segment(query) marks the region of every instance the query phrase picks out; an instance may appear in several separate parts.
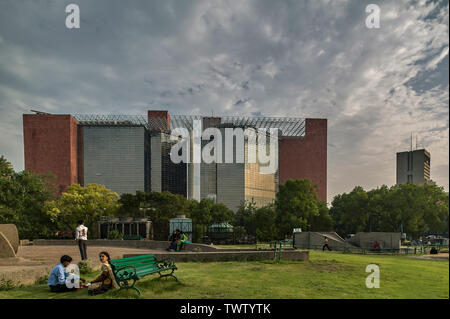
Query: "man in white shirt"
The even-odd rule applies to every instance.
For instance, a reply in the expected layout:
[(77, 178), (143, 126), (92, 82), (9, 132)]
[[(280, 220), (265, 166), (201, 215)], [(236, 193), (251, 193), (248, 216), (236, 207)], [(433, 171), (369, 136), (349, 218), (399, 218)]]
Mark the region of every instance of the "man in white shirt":
[(83, 221), (81, 220), (79, 221), (78, 222), (78, 227), (76, 228), (75, 235), (75, 239), (78, 243), (82, 261), (87, 259), (86, 245), (87, 241), (87, 234), (88, 228), (83, 225)]

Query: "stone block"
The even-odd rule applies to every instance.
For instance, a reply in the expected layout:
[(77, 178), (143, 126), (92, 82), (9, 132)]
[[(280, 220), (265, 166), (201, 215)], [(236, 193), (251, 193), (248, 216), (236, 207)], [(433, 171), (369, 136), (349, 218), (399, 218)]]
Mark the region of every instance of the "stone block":
[(0, 231), (5, 237), (9, 242), (13, 249), (15, 255), (17, 253), (19, 245), (19, 240), (18, 231), (16, 225), (12, 224), (0, 224)]

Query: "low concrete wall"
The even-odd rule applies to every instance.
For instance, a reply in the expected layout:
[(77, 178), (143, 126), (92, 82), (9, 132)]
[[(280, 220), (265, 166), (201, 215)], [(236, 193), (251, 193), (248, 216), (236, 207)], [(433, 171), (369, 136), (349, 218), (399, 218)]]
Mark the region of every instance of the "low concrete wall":
[[(153, 253), (159, 259), (171, 258), (177, 262), (211, 262), (234, 261), (250, 261), (273, 260), (274, 255), (273, 251), (236, 251), (232, 252), (226, 251), (222, 251), (218, 252), (203, 252), (197, 253), (193, 252), (159, 253)], [(282, 260), (309, 261), (309, 251), (300, 251), (290, 250), (282, 252)], [(124, 254), (124, 258), (143, 255), (144, 254)]]
[(341, 251), (345, 249), (357, 249), (357, 247), (353, 247), (350, 243), (345, 242), (337, 233), (333, 232), (300, 232), (295, 234), (295, 247), (301, 249), (322, 249), (325, 235), (328, 240), (328, 245), (331, 250), (336, 250)]
[(19, 246), (27, 246), (31, 245), (31, 244), (30, 240), (26, 239), (22, 240), (19, 241)]
[(348, 240), (348, 242), (364, 249), (373, 249), (375, 241), (379, 243), (381, 249), (400, 249), (401, 243), (401, 232), (359, 232), (354, 236)]
[(0, 231), (0, 258), (11, 258), (15, 257), (15, 252), (13, 247), (6, 236)]
[[(140, 240), (103, 240), (88, 240), (87, 243), (88, 246), (100, 246), (123, 247), (129, 248), (150, 249), (158, 249), (163, 250), (168, 248), (169, 244), (167, 241)], [(38, 239), (33, 241), (33, 245), (74, 245), (76, 244), (75, 240), (54, 240)], [(192, 244), (186, 244), (184, 249), (187, 251), (198, 251), (203, 252), (212, 251), (214, 252), (221, 249), (216, 247), (202, 244), (190, 243)]]

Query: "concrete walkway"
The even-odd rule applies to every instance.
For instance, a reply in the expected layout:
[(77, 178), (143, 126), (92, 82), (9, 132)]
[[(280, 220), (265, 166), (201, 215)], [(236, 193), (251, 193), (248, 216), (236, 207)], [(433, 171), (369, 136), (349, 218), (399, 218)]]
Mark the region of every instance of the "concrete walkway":
[[(48, 264), (54, 265), (58, 263), (61, 256), (64, 255), (70, 255), (73, 259), (73, 263), (78, 263), (81, 259), (80, 252), (74, 240), (74, 246), (58, 246), (54, 245), (50, 246), (20, 246), (17, 256), (33, 261), (37, 261)], [(112, 259), (122, 258), (124, 254), (132, 254), (134, 253), (139, 254), (146, 253), (150, 254), (156, 252), (156, 250), (116, 247), (97, 246), (88, 246), (87, 251), (88, 259), (95, 261), (99, 260), (98, 256), (101, 251), (105, 251), (109, 253)]]

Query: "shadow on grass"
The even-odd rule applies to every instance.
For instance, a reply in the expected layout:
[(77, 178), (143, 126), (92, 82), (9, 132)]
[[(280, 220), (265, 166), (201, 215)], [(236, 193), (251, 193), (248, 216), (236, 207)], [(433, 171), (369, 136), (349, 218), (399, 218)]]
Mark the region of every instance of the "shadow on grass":
[(111, 290), (104, 294), (100, 295), (94, 296), (94, 298), (103, 299), (144, 299), (149, 297), (153, 297), (158, 298), (158, 295), (169, 294), (173, 293), (185, 287), (186, 285), (170, 277), (159, 278), (158, 276), (154, 278), (144, 279), (137, 282), (135, 286), (141, 291), (142, 295), (140, 295), (133, 289)]
[(174, 278), (170, 277), (158, 278), (160, 277), (138, 282), (137, 286), (141, 291), (144, 290), (150, 290), (157, 294), (160, 294), (166, 292), (172, 292), (177, 291), (185, 286), (186, 285), (179, 281), (177, 282)]

